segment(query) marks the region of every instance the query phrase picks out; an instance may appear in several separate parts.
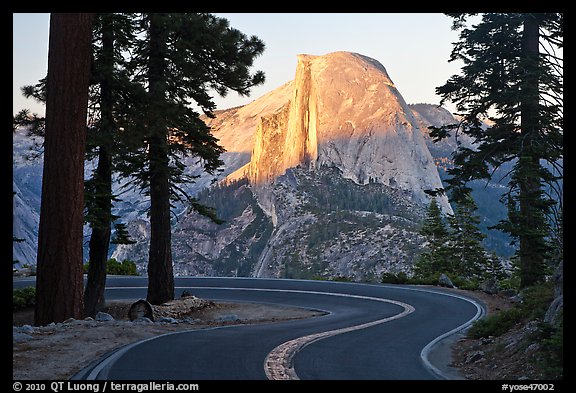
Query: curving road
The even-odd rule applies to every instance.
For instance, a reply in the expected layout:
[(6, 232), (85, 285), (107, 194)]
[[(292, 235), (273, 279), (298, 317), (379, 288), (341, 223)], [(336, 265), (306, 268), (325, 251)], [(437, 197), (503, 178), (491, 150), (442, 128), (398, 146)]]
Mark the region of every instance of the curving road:
[[(472, 300), (442, 290), (410, 286), (382, 285), (320, 281), (240, 278), (176, 278), (176, 295), (186, 288), (196, 296), (217, 301), (252, 302), (287, 305), (327, 311), (328, 315), (301, 320), (253, 325), (239, 325), (171, 333), (126, 346), (76, 376), (81, 379), (144, 380), (243, 380), (276, 379), (415, 380), (444, 379), (444, 375), (428, 359), (431, 348), (445, 336), (463, 329), (483, 313), (482, 307)], [(146, 293), (146, 278), (109, 277), (107, 281), (107, 299), (133, 299), (144, 298)]]
[[(177, 297), (186, 288), (196, 296), (212, 300), (279, 304), (327, 311), (329, 315), (307, 319), (256, 325), (239, 325), (171, 333), (124, 347), (77, 376), (82, 379), (145, 380), (316, 379), (344, 379), (348, 380), (371, 379), (442, 379), (444, 375), (428, 361), (428, 351), (443, 335), (462, 329), (482, 313), (482, 308), (471, 300), (435, 289), (393, 285), (379, 285), (318, 281), (235, 278), (176, 278)], [(147, 279), (110, 277), (107, 281), (107, 299), (136, 299), (145, 297)]]

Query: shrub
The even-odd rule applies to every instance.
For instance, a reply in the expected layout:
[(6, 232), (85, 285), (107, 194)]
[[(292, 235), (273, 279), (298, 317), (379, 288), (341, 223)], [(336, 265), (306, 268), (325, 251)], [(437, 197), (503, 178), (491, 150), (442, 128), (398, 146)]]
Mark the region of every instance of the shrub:
[(528, 320), (539, 319), (543, 317), (553, 298), (553, 288), (551, 283), (546, 283), (527, 288), (522, 291), (522, 302), (507, 310), (486, 317), (476, 321), (468, 331), (468, 336), (472, 338), (477, 338), (502, 335), (512, 328), (517, 323), (523, 320)]
[(107, 268), (107, 274), (118, 275), (137, 275), (136, 265), (133, 261), (126, 259), (119, 263), (116, 259), (112, 258), (108, 261)]
[[(110, 258), (107, 263), (107, 274), (114, 275), (138, 275), (136, 266), (136, 262), (126, 259), (119, 263), (115, 258)], [(88, 272), (89, 263), (85, 264), (83, 269), (85, 274)]]
[(510, 330), (513, 326), (524, 318), (524, 311), (519, 307), (514, 307), (508, 310), (502, 311), (496, 314), (488, 316), (479, 320), (475, 321), (468, 331), (468, 337), (476, 339), (491, 336), (499, 336)]
[(440, 274), (437, 273), (426, 276), (420, 277), (413, 277), (408, 280), (407, 279), (407, 283), (417, 285), (438, 285), (438, 282)]
[(463, 277), (449, 275), (450, 278), (453, 283), (457, 288), (465, 290), (476, 290), (480, 287), (479, 286), (478, 282), (473, 280), (462, 278)]
[(406, 284), (409, 280), (405, 272), (400, 272), (396, 274), (388, 272), (386, 272), (382, 274), (381, 282), (383, 283), (398, 284)]
[(542, 355), (537, 358), (536, 363), (541, 372), (544, 379), (563, 379), (563, 315), (559, 315), (558, 321), (555, 325), (544, 323), (541, 324), (536, 341), (541, 341), (542, 345)]
[(13, 311), (17, 311), (30, 307), (34, 306), (35, 302), (35, 287), (24, 287), (26, 288), (13, 289)]

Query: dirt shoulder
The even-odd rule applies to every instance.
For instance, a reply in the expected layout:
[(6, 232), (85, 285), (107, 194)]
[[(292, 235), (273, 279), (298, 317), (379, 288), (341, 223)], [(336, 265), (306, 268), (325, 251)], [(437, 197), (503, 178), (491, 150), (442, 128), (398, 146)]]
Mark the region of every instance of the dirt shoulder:
[(19, 332), (19, 339), (13, 341), (13, 380), (64, 380), (70, 378), (111, 351), (128, 344), (155, 336), (178, 331), (202, 329), (208, 327), (238, 324), (271, 323), (286, 320), (307, 318), (326, 314), (320, 311), (275, 305), (243, 303), (218, 303), (210, 302), (182, 313), (182, 301), (174, 301), (171, 306), (163, 308), (159, 314), (167, 317), (178, 318), (181, 322), (129, 322), (127, 315), (131, 302), (111, 302), (104, 311), (114, 317), (113, 321), (75, 320), (43, 327), (31, 327), (33, 320), (33, 311), (27, 310), (13, 314), (14, 330)]

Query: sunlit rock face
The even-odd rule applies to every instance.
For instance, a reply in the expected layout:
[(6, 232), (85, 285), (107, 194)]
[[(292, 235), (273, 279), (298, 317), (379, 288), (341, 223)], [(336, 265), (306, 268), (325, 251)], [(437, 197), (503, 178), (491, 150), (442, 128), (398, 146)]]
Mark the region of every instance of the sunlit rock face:
[[(335, 52), (323, 56), (299, 55), (295, 79), (281, 88), (284, 95), (289, 87), (292, 91), (289, 99), (280, 107), (277, 99), (272, 112), (261, 112), (256, 130), (250, 164), (240, 169), (241, 175), (246, 175), (253, 184), (269, 184), (288, 169), (300, 165), (312, 169), (323, 166), (341, 169), (343, 176), (359, 184), (377, 182), (405, 191), (408, 197), (419, 203), (429, 203), (429, 196), (423, 191), (442, 187), (437, 169), (415, 117), (394, 85), (383, 66), (378, 61), (359, 54), (347, 52)], [(441, 198), (440, 202), (445, 211), (451, 212), (447, 199)]]

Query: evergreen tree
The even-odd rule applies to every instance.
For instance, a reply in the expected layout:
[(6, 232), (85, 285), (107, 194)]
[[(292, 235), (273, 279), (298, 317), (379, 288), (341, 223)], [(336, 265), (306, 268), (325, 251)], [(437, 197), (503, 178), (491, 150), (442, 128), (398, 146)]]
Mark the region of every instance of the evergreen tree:
[(82, 253), (84, 193), (83, 183), (88, 93), (92, 55), (91, 43), (93, 14), (71, 13), (67, 14), (53, 13), (50, 19), (48, 70), (46, 86), (46, 115), (42, 193), (38, 245), (35, 315), (35, 324), (39, 326), (72, 318), (81, 319), (83, 314), (83, 257)]
[[(556, 201), (544, 192), (543, 185), (556, 183), (561, 177), (561, 167), (554, 174), (548, 168), (558, 168), (563, 152), (563, 62), (554, 51), (563, 47), (563, 14), (553, 13), (536, 14), (528, 13), (489, 13), (482, 15), (479, 23), (469, 28), (467, 24), (469, 14), (450, 14), (454, 19), (453, 29), (460, 30), (460, 38), (454, 47), (449, 61), (459, 60), (463, 62), (462, 74), (453, 76), (444, 85), (437, 88), (437, 92), (442, 98), (441, 104), (448, 100), (454, 102), (462, 120), (457, 126), (433, 128), (431, 134), (435, 140), (442, 139), (455, 129), (472, 137), (476, 144), (474, 149), (461, 148), (454, 154), (455, 167), (448, 172), (452, 177), (448, 181), (453, 196), (467, 192), (466, 182), (476, 179), (489, 179), (494, 169), (507, 162), (513, 163), (509, 191), (505, 196), (509, 216), (496, 227), (510, 234), (520, 244), (517, 251), (522, 288), (544, 280), (547, 253), (551, 250), (547, 240), (550, 233), (548, 214)], [(487, 117), (493, 124), (486, 129), (482, 121)]]
[(151, 231), (148, 270), (149, 285), (147, 299), (154, 304), (159, 304), (174, 298), (174, 283), (172, 266), (170, 209), (172, 199), (191, 204), (194, 208), (201, 206), (187, 195), (180, 185), (195, 179), (184, 173), (183, 158), (190, 155), (198, 157), (207, 173), (214, 173), (222, 163), (219, 158), (223, 150), (200, 117), (189, 105), (193, 101), (210, 117), (215, 107), (208, 89), (214, 89), (219, 95), (225, 95), (230, 89), (246, 96), (252, 86), (262, 83), (264, 79), (262, 71), (251, 75), (249, 71), (255, 57), (262, 53), (265, 45), (256, 37), (247, 37), (236, 29), (230, 28), (227, 20), (208, 14), (141, 14), (139, 21), (143, 33), (131, 60), (132, 73), (135, 82), (140, 84), (143, 92), (137, 105), (131, 106), (132, 113), (124, 118), (121, 125), (126, 148), (123, 163), (124, 174), (135, 179), (143, 190), (150, 196), (150, 219)]
[(428, 208), (427, 215), (419, 233), (427, 239), (427, 250), (418, 256), (417, 260), (414, 267), (415, 274), (420, 277), (428, 277), (437, 273), (446, 273), (451, 271), (451, 263), (449, 245), (449, 233), (444, 221), (441, 209), (437, 202), (435, 197), (433, 197)]
[(459, 202), (456, 206), (455, 214), (450, 216), (448, 219), (450, 227), (450, 246), (451, 272), (456, 275), (465, 278), (479, 278), (482, 274), (489, 262), (486, 252), (481, 242), (486, 236), (477, 228), (480, 221), (479, 217), (473, 214), (477, 208), (473, 198), (469, 192), (465, 197), (461, 198)]
[[(131, 14), (122, 14), (102, 13), (96, 15), (94, 26), (94, 59), (92, 71), (91, 118), (91, 126), (89, 132), (87, 158), (97, 157), (97, 166), (91, 178), (85, 182), (87, 219), (92, 229), (89, 242), (89, 265), (84, 302), (86, 316), (94, 316), (104, 305), (104, 295), (108, 256), (113, 222), (120, 217), (112, 214), (112, 203), (117, 200), (112, 192), (112, 179), (114, 168), (114, 158), (122, 148), (118, 144), (116, 118), (122, 116), (125, 97), (130, 97), (131, 87), (124, 63), (124, 53), (130, 49), (134, 39), (134, 28)], [(115, 235), (115, 243), (131, 243), (124, 228), (124, 224), (117, 223), (116, 227), (123, 231)]]
[[(123, 116), (126, 108), (134, 102), (132, 87), (126, 71), (124, 56), (134, 42), (133, 14), (118, 14), (102, 13), (95, 15), (93, 26), (93, 60), (91, 70), (88, 110), (89, 123), (86, 146), (86, 160), (97, 159), (97, 166), (91, 178), (85, 181), (85, 203), (86, 211), (85, 220), (92, 229), (89, 242), (89, 267), (84, 295), (85, 316), (94, 316), (104, 304), (104, 294), (106, 275), (106, 266), (109, 249), (112, 223), (121, 217), (112, 214), (112, 204), (119, 201), (112, 193), (112, 176), (114, 169), (114, 162), (122, 148), (118, 144), (116, 118)], [(27, 127), (29, 135), (44, 138), (45, 118), (22, 109), (14, 118), (14, 127)], [(42, 78), (36, 85), (21, 87), (23, 95), (42, 103), (46, 103), (46, 78)], [(115, 223), (114, 244), (129, 244), (134, 242), (129, 238), (123, 223)], [(42, 146), (34, 146), (36, 158), (42, 154)]]

